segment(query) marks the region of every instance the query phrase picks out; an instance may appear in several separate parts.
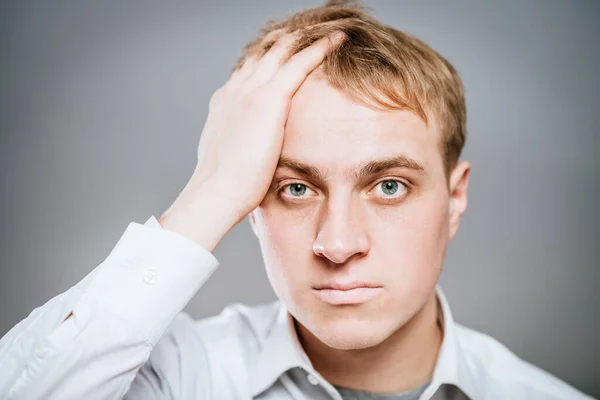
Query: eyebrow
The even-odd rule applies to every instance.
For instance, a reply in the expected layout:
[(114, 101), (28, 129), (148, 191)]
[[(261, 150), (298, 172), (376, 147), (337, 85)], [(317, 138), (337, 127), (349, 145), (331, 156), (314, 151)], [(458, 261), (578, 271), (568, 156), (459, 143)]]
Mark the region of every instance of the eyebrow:
[[(425, 169), (419, 162), (405, 155), (399, 155), (393, 157), (369, 162), (356, 169), (351, 169), (347, 171), (347, 175), (358, 180), (396, 168), (408, 169), (424, 173)], [(322, 171), (315, 167), (287, 157), (281, 157), (278, 162), (277, 169), (286, 168), (294, 171), (299, 174), (311, 179), (322, 182), (326, 181), (326, 174)]]
[(350, 175), (357, 179), (363, 179), (370, 176), (384, 172), (390, 169), (398, 168), (414, 170), (422, 173), (425, 172), (425, 168), (417, 161), (405, 155), (398, 155), (398, 156), (370, 162), (362, 166), (357, 172), (351, 171)]
[(284, 168), (292, 170), (299, 174), (317, 181), (322, 182), (326, 181), (326, 176), (322, 171), (315, 167), (309, 165), (287, 157), (281, 157), (278, 162), (277, 169)]

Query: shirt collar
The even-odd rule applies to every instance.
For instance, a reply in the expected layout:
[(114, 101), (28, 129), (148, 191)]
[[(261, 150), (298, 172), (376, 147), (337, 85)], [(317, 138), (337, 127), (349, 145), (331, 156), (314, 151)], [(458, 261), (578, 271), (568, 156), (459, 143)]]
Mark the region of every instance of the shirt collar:
[[(252, 396), (255, 397), (273, 385), (282, 374), (295, 367), (300, 367), (308, 371), (313, 371), (312, 364), (300, 344), (293, 319), (281, 303), (279, 309), (264, 340), (262, 350), (259, 355), (251, 386)], [(482, 392), (466, 360), (457, 337), (457, 327), (453, 319), (448, 302), (440, 286), (438, 284), (435, 289), (441, 314), (441, 320), (444, 335), (434, 370), (431, 384), (425, 392), (429, 397), (435, 393), (441, 385), (452, 385), (458, 388), (471, 399), (480, 398)]]
[(255, 397), (273, 385), (280, 376), (290, 369), (297, 367), (301, 367), (308, 371), (313, 370), (312, 364), (303, 349), (299, 341), (292, 316), (288, 313), (285, 307), (280, 302), (278, 310), (263, 343), (262, 351), (260, 352), (251, 385), (252, 396)]
[(432, 382), (426, 392), (431, 395), (442, 385), (450, 385), (455, 386), (471, 399), (475, 399), (482, 398), (482, 392), (475, 377), (470, 368), (460, 344), (457, 333), (457, 325), (454, 320), (446, 297), (441, 287), (437, 284), (436, 291), (440, 313), (440, 319), (443, 329), (443, 338), (442, 342), (432, 377)]

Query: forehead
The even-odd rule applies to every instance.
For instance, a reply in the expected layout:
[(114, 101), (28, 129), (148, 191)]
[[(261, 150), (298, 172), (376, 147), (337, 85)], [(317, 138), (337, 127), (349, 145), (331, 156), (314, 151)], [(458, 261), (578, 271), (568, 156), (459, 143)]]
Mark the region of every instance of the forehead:
[(362, 163), (402, 155), (412, 158), (429, 170), (441, 168), (442, 164), (438, 136), (433, 127), (429, 126), (414, 113), (404, 110), (380, 111), (354, 101), (340, 91), (330, 86), (325, 79), (310, 75), (293, 97), (286, 125), (282, 156), (295, 159), (313, 166), (331, 171), (340, 170)]

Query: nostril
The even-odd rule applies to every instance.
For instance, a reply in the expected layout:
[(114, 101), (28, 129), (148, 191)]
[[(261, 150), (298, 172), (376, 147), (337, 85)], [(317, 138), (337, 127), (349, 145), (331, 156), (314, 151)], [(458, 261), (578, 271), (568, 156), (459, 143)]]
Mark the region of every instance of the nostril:
[(312, 247), (314, 254), (320, 257), (326, 258), (335, 264), (343, 264), (349, 259), (355, 256), (364, 256), (369, 252), (370, 242), (363, 227), (358, 219), (352, 218), (347, 214), (339, 214), (334, 218), (330, 218), (320, 229)]
[(315, 242), (313, 245), (313, 252), (318, 255), (320, 256), (324, 256), (324, 246), (319, 243)]

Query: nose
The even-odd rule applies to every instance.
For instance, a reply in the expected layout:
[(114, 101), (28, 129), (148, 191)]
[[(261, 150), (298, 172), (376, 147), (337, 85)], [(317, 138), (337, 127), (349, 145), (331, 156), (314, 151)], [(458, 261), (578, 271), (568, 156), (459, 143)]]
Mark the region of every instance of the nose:
[(369, 253), (370, 243), (367, 233), (367, 228), (362, 217), (362, 213), (360, 209), (360, 204), (353, 204), (352, 201), (347, 201), (329, 205), (325, 212), (323, 221), (313, 245), (313, 251), (317, 256), (324, 257), (337, 264), (342, 264), (355, 256), (363, 256)]

